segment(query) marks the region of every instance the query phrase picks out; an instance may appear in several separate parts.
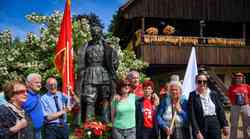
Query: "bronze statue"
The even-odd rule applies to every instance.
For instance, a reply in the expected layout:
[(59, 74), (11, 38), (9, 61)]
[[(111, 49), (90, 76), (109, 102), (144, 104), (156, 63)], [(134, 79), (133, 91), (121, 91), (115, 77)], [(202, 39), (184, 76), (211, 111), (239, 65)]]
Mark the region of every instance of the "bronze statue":
[[(106, 123), (110, 122), (110, 104), (111, 98), (115, 92), (116, 88), (115, 87), (117, 79), (116, 71), (118, 67), (118, 60), (117, 51), (106, 43), (103, 38), (102, 28), (98, 25), (92, 24), (91, 30), (92, 40), (86, 45), (80, 48), (80, 53), (79, 58), (80, 62), (79, 65), (81, 85), (80, 94), (81, 92), (82, 110), (82, 116), (85, 117), (85, 121), (93, 121), (96, 117), (95, 110), (96, 112), (96, 106), (101, 106), (101, 120)], [(99, 99), (101, 103), (98, 103), (100, 105), (96, 105), (98, 101)]]

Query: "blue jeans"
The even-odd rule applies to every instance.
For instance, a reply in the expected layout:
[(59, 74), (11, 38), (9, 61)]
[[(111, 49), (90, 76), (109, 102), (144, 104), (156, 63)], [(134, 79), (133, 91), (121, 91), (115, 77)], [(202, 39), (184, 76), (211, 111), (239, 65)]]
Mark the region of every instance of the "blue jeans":
[(114, 127), (112, 131), (112, 135), (113, 139), (136, 139), (136, 128), (123, 129), (119, 129)]
[(69, 137), (69, 130), (67, 124), (64, 124), (63, 126), (55, 124), (51, 124), (53, 125), (46, 125), (45, 128), (45, 139), (68, 139)]
[(41, 131), (42, 130), (38, 129), (36, 130), (35, 130), (34, 134), (35, 132), (35, 139), (41, 139)]

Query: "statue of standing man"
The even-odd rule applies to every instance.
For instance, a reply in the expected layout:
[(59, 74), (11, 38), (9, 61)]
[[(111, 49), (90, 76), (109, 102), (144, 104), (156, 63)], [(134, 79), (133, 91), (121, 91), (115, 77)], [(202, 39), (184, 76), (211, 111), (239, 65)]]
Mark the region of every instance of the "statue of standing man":
[[(102, 25), (94, 20), (89, 19), (91, 30), (92, 40), (86, 45), (81, 48), (79, 58), (80, 62), (79, 65), (79, 69), (81, 73), (80, 77), (81, 83), (81, 89), (80, 89), (82, 105), (82, 116), (85, 117), (85, 121), (93, 121), (96, 117), (95, 110), (96, 112), (96, 107), (100, 106), (101, 112), (101, 120), (106, 123), (110, 122), (110, 102), (112, 97), (116, 90), (116, 84), (117, 78), (116, 71), (118, 67), (119, 60), (118, 59), (117, 51), (106, 43), (103, 38)], [(97, 99), (101, 101), (99, 105), (97, 105)]]

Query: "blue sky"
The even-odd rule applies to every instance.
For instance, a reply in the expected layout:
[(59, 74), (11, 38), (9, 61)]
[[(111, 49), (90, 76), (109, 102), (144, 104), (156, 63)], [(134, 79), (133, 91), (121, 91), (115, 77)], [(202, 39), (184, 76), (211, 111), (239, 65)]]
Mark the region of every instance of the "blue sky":
[[(39, 25), (30, 23), (24, 16), (33, 12), (45, 15), (50, 15), (53, 11), (57, 10), (62, 11), (64, 10), (65, 0), (1, 0), (0, 9), (0, 32), (4, 31), (5, 29), (9, 29), (12, 33), (14, 37), (18, 37), (23, 40), (27, 32), (35, 32), (35, 33), (39, 31)], [(110, 23), (113, 14), (117, 11), (120, 6), (124, 4), (128, 0), (71, 0), (71, 5), (72, 15), (92, 12), (97, 14), (100, 18), (106, 29)]]

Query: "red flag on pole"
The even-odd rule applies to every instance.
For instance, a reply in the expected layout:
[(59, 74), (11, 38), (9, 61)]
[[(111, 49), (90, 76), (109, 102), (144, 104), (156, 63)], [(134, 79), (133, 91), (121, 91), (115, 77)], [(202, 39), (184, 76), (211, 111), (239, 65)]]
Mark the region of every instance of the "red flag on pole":
[(74, 68), (73, 57), (72, 38), (72, 26), (71, 19), (70, 4), (70, 0), (66, 0), (64, 15), (62, 20), (60, 29), (60, 33), (56, 48), (54, 63), (57, 70), (60, 74), (62, 78), (62, 92), (68, 95), (70, 91), (72, 93), (69, 95), (74, 95), (72, 94), (74, 91)]

